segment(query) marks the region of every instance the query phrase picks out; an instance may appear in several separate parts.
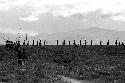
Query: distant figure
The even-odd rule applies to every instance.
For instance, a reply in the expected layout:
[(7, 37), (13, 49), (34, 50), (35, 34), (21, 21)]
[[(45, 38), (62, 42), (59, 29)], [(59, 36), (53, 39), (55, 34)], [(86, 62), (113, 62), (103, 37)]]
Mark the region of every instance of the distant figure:
[(107, 45), (109, 45), (109, 41), (108, 39)]
[(40, 39), (39, 46), (41, 46), (41, 41)]
[(102, 41), (100, 41), (100, 45), (102, 45)]
[(37, 40), (37, 47), (39, 45)]
[(80, 41), (80, 47), (82, 44), (80, 39)]
[(44, 42), (44, 47), (46, 45), (47, 41), (45, 39)]
[(17, 49), (18, 55), (17, 53), (18, 61), (18, 69), (21, 65), (22, 67), (22, 58), (21, 49), (19, 48)]
[(59, 42), (57, 39), (57, 46)]
[(65, 45), (65, 39), (62, 44), (63, 45)]
[(92, 39), (91, 41), (91, 46), (92, 44)]
[(23, 45), (25, 46), (25, 41), (24, 39)]
[(118, 41), (116, 39), (115, 45), (117, 45)]
[(22, 50), (22, 58), (24, 63), (26, 63), (27, 56), (26, 55), (26, 51), (24, 47)]
[(34, 41), (33, 39), (33, 44), (32, 44), (34, 47)]
[(69, 40), (69, 44), (70, 46), (70, 42)]
[(122, 45), (120, 43), (119, 41), (119, 45)]
[(87, 45), (87, 41), (85, 39), (85, 47)]
[(44, 47), (46, 45), (46, 41), (44, 39)]
[(74, 39), (73, 45), (77, 45), (76, 44)]

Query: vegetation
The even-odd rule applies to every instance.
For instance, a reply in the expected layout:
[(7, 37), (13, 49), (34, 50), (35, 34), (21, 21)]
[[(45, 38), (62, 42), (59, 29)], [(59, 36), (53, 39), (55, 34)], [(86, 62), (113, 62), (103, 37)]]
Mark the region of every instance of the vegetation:
[(63, 83), (65, 82), (61, 82), (61, 78), (57, 75), (59, 75), (76, 79), (81, 80), (88, 80), (99, 79), (104, 79), (108, 82), (106, 83), (112, 83), (107, 81), (112, 81), (116, 80), (120, 81), (117, 83), (125, 83), (125, 48), (124, 46), (114, 45), (93, 45), (95, 46), (89, 45), (84, 46), (66, 45), (44, 45), (46, 46), (22, 46), (23, 48), (25, 47), (26, 51), (26, 56), (28, 57), (26, 60), (26, 62), (22, 67), (18, 68), (17, 63), (18, 62), (17, 57), (17, 51), (14, 49), (6, 49), (6, 47), (4, 46), (0, 46), (0, 82), (9, 83)]

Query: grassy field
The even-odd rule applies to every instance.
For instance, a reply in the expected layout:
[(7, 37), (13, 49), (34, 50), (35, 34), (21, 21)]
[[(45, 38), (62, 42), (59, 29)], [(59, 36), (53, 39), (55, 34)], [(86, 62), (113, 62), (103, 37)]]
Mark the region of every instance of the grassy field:
[(117, 46), (113, 45), (107, 46), (105, 45), (101, 46), (97, 45), (93, 46), (72, 46), (74, 45), (68, 46), (59, 46), (50, 45), (46, 46), (31, 46), (25, 47), (26, 49), (26, 56), (28, 57), (25, 64), (22, 67), (18, 68), (17, 65), (17, 51), (16, 51), (13, 49), (6, 49), (5, 46), (0, 46), (0, 83), (65, 83), (63, 82), (62, 82), (60, 77), (58, 76), (62, 76), (71, 78), (79, 80), (88, 80), (101, 79), (106, 80), (106, 83), (113, 83), (109, 81), (112, 81), (117, 80), (118, 82), (116, 83), (125, 83), (125, 47), (123, 46)]

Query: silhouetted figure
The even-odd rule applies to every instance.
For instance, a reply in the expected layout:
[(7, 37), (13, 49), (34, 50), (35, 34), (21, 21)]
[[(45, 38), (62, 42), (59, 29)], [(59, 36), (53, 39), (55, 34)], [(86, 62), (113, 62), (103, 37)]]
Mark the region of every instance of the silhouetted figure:
[(69, 44), (70, 46), (70, 42), (69, 40)]
[(41, 46), (41, 41), (40, 39), (39, 46)]
[(46, 41), (44, 39), (44, 47), (46, 45)]
[(46, 45), (47, 41), (45, 39), (44, 42), (44, 47)]
[(118, 43), (118, 41), (116, 39), (115, 45), (119, 44)]
[(85, 39), (85, 47), (87, 45), (87, 41)]
[(33, 44), (32, 44), (34, 47), (34, 41), (33, 39)]
[(23, 45), (25, 46), (25, 41), (24, 39)]
[(17, 49), (18, 55), (17, 53), (18, 61), (18, 69), (21, 65), (22, 67), (22, 58), (21, 49), (19, 48)]
[(90, 44), (93, 45), (92, 39)]
[(100, 41), (100, 45), (102, 45), (102, 41)]
[(37, 42), (37, 47), (39, 44), (38, 43), (38, 39)]
[(22, 50), (22, 58), (25, 65), (27, 57), (26, 55), (26, 51), (24, 47)]
[(119, 45), (122, 45), (120, 43), (119, 41)]
[(62, 44), (63, 45), (65, 45), (65, 39)]
[(77, 45), (76, 44), (74, 39), (73, 45)]
[(57, 39), (57, 44), (58, 46), (59, 42)]
[(110, 43), (108, 39), (107, 45), (110, 45), (108, 44)]
[(82, 44), (80, 39), (80, 41), (80, 47)]

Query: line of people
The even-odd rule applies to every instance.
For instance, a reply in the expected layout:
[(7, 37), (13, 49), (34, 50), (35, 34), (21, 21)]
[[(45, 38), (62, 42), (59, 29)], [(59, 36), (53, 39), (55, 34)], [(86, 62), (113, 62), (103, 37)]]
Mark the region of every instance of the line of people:
[[(86, 41), (85, 39), (83, 44), (82, 43), (81, 39), (80, 42), (78, 45), (83, 45), (87, 46), (85, 45), (93, 45), (93, 41), (91, 39), (90, 44), (88, 44), (87, 39)], [(119, 43), (117, 39), (115, 42), (115, 45), (124, 45), (124, 42), (120, 42), (119, 40)], [(64, 40), (62, 43), (62, 45), (66, 45), (66, 41)], [(108, 40), (106, 43), (106, 45), (110, 45), (110, 41)], [(77, 45), (76, 43), (76, 41), (74, 39), (73, 45)], [(103, 45), (101, 40), (99, 43), (99, 45)], [(57, 40), (57, 45), (59, 45), (59, 40)], [(71, 44), (70, 40), (68, 45), (72, 45)]]

